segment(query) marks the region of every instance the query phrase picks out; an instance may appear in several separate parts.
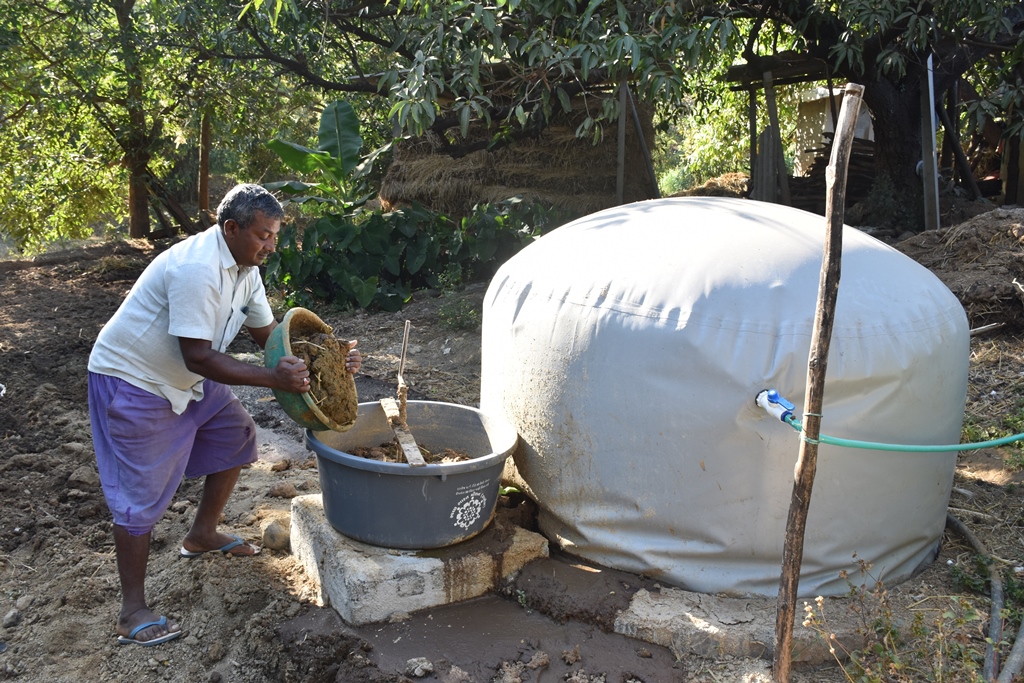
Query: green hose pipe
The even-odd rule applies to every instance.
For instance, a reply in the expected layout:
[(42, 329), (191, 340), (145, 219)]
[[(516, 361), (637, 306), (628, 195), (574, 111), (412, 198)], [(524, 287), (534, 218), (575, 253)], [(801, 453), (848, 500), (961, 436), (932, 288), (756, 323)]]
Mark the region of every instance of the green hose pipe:
[[(818, 439), (820, 443), (850, 448), (873, 450), (910, 452), (944, 452), (973, 450), (1000, 446), (1024, 439), (1024, 432), (997, 439), (982, 442), (940, 445), (912, 445), (872, 442), (834, 437), (819, 433)], [(802, 432), (802, 423), (792, 415), (794, 405), (773, 390), (764, 390), (757, 395), (755, 402), (769, 413), (797, 430)]]

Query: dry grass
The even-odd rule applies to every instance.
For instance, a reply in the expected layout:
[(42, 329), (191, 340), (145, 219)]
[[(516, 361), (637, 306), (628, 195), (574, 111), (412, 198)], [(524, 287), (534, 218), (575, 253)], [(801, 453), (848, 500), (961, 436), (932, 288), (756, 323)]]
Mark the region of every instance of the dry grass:
[(729, 173), (709, 180), (700, 186), (680, 191), (671, 196), (677, 197), (692, 196), (714, 196), (735, 197), (739, 198), (746, 197), (749, 191), (749, 177), (742, 173)]
[[(1020, 485), (1024, 480), (1024, 475), (1015, 461), (1021, 461), (1021, 449), (1015, 444), (1000, 448), (961, 452), (959, 459), (952, 504), (961, 510), (963, 519), (994, 554), (1017, 566), (1024, 563), (1024, 536), (1020, 528), (1024, 520), (1024, 492)], [(1010, 333), (989, 338), (972, 339), (968, 392), (965, 410), (964, 441), (969, 442), (998, 438), (1022, 431), (1024, 417), (1024, 340)]]
[(125, 271), (140, 272), (148, 265), (149, 259), (123, 255), (110, 255), (101, 258), (93, 265), (89, 268), (90, 272), (103, 275)]

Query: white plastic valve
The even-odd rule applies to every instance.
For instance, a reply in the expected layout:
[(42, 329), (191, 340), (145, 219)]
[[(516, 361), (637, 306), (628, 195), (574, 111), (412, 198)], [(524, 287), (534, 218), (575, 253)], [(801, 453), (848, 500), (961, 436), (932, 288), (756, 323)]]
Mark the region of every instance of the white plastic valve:
[(763, 390), (757, 394), (755, 402), (767, 412), (781, 421), (786, 422), (788, 417), (792, 417), (792, 411), (796, 406), (778, 394), (776, 390), (772, 389), (770, 390)]

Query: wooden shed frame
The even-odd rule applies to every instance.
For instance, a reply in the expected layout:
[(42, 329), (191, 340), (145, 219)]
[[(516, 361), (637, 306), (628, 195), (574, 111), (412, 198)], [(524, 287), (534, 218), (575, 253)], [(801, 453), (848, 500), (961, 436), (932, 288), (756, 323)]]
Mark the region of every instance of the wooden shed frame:
[[(787, 172), (782, 145), (774, 87), (824, 80), (830, 93), (835, 91), (832, 74), (824, 60), (793, 52), (786, 52), (752, 60), (729, 68), (724, 78), (734, 91), (746, 91), (749, 97), (748, 108), (748, 120), (750, 147), (751, 198), (760, 200), (792, 205)], [(922, 174), (924, 195), (925, 230), (939, 228), (938, 173), (936, 138), (936, 115), (932, 58), (929, 54), (927, 86), (922, 92), (921, 103), (922, 129)], [(763, 89), (769, 120), (766, 130), (759, 135), (757, 117), (758, 91)], [(833, 119), (838, 120), (837, 105), (834, 96), (829, 98)], [(758, 159), (759, 142), (762, 150), (768, 149), (767, 159)], [(973, 175), (968, 167), (965, 176), (973, 185)], [(954, 131), (954, 149), (960, 146)]]

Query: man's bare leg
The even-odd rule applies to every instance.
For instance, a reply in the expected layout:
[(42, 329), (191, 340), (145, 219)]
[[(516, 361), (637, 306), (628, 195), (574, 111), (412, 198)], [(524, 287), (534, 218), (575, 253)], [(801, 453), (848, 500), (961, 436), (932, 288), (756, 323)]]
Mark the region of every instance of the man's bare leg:
[[(145, 600), (145, 579), (147, 568), (151, 533), (136, 536), (129, 533), (124, 527), (114, 524), (114, 536), (118, 570), (122, 593), (122, 603), (116, 629), (120, 635), (127, 636), (139, 625), (158, 620), (159, 616), (150, 610)], [(166, 625), (153, 625), (142, 630), (133, 636), (136, 640), (147, 641), (181, 629), (176, 623), (168, 621)]]
[[(216, 550), (232, 542), (234, 537), (217, 531), (221, 515), (238, 479), (241, 470), (241, 466), (209, 475), (205, 479), (203, 491), (192, 526), (184, 538), (183, 547), (187, 550), (193, 552)], [(256, 548), (246, 543), (230, 549), (229, 553), (235, 555), (252, 555), (258, 552)]]

